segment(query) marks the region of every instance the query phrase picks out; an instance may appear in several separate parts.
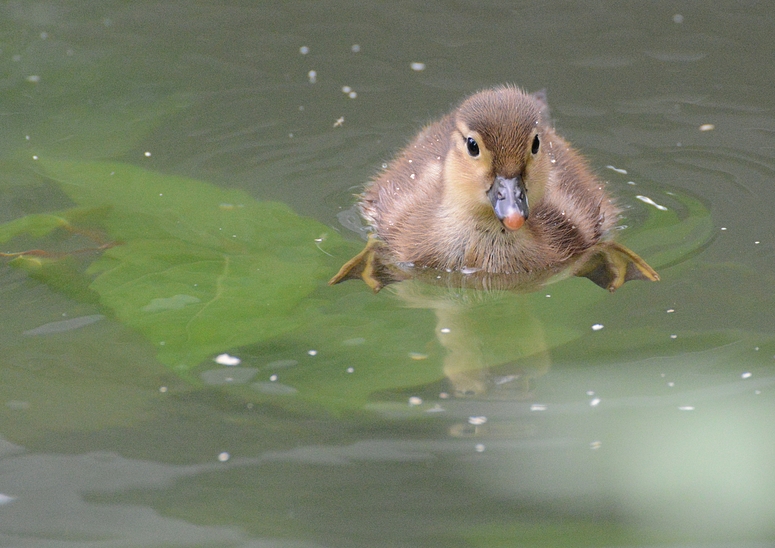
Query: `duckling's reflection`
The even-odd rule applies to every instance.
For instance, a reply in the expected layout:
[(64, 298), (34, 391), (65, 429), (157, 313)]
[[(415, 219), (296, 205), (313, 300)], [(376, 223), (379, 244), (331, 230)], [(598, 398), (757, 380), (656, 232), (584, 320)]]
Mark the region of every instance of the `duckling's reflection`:
[(436, 317), (436, 334), (438, 341), (446, 350), (443, 365), (444, 374), (456, 396), (479, 396), (508, 386), (511, 399), (530, 395), (530, 381), (547, 373), (551, 362), (549, 348), (542, 324), (530, 309), (530, 300), (527, 295), (545, 286), (572, 276), (587, 277), (601, 287), (614, 291), (629, 280), (658, 280), (656, 273), (638, 256), (622, 245), (609, 241), (601, 242), (574, 258), (554, 268), (519, 275), (495, 274), (479, 271), (443, 271), (395, 263), (380, 241), (372, 238), (363, 251), (347, 263), (329, 283), (334, 284), (350, 279), (360, 278), (376, 292), (387, 285), (409, 307), (433, 310)]
[(495, 389), (508, 389), (509, 397), (520, 398), (528, 396), (530, 391), (530, 379), (543, 375), (550, 366), (549, 350), (542, 324), (530, 310), (528, 300), (522, 295), (501, 290), (462, 289), (429, 284), (415, 279), (396, 284), (390, 288), (407, 306), (433, 310), (436, 318), (435, 332), (438, 342), (446, 351), (443, 360), (443, 372), (450, 385), (450, 391), (456, 396), (480, 396), (486, 393), (492, 395)]

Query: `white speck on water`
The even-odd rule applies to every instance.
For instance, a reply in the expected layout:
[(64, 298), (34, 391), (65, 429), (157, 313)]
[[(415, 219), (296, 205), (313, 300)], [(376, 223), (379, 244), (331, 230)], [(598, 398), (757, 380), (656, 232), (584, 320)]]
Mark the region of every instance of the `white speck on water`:
[(485, 445), (480, 443), (481, 444), (476, 444), (474, 448), (476, 452), (481, 453), (485, 451)]
[(603, 329), (605, 325), (601, 324), (595, 324), (591, 326), (591, 329), (594, 331), (598, 331)]
[(351, 47), (351, 51), (355, 53), (356, 53), (360, 52), (361, 48), (359, 44), (353, 44)]
[(36, 155), (33, 155), (32, 158), (33, 160), (37, 160), (40, 158)]
[(693, 406), (679, 406), (678, 409), (682, 411), (691, 411), (695, 410), (695, 407)]
[(747, 379), (751, 377), (752, 375), (752, 373), (750, 372), (743, 372), (741, 376), (742, 379)]
[(421, 405), (423, 401), (422, 401), (421, 397), (413, 396), (408, 399), (409, 406), (417, 406)]
[(542, 404), (534, 403), (536, 404), (531, 404), (530, 409), (530, 411), (543, 411), (547, 410), (548, 406), (546, 404)]
[(627, 181), (629, 182), (625, 183), (631, 186), (638, 186), (636, 185), (638, 184), (633, 181)]
[(627, 171), (624, 169), (614, 167), (616, 166), (611, 165), (607, 165), (606, 167), (618, 173), (623, 174), (627, 174)]
[(450, 328), (441, 328), (440, 331), (442, 333), (447, 334), (451, 332)]
[(715, 128), (714, 124), (702, 124), (699, 128), (700, 131), (711, 131), (715, 129)]
[(727, 229), (727, 227), (721, 227), (720, 230), (722, 231), (726, 231)]
[(46, 40), (48, 37), (48, 33), (44, 31), (40, 33), (40, 37), (42, 40)]
[(311, 356), (316, 356), (317, 354), (317, 350), (310, 350), (306, 353)]
[(675, 384), (673, 381), (671, 381), (667, 383), (667, 386), (672, 388), (673, 386), (674, 388)]
[(594, 450), (598, 450), (602, 445), (602, 442), (601, 442), (597, 440), (596, 441), (590, 442), (590, 449)]
[(439, 392), (439, 398), (442, 399), (449, 399), (450, 395), (449, 394), (445, 392), (441, 392), (440, 394)]
[(410, 65), (413, 71), (421, 71), (425, 70), (426, 66), (425, 63), (419, 62), (412, 62)]
[(276, 382), (278, 379), (278, 375), (276, 374), (272, 374), (269, 378), (270, 381), (272, 382)]
[(0, 494), (0, 505), (2, 505), (7, 504), (16, 500), (16, 497), (11, 496), (1, 493)]
[(222, 353), (214, 358), (215, 362), (221, 365), (230, 366), (235, 366), (241, 364), (241, 359), (235, 356), (230, 355), (227, 353)]
[(649, 205), (651, 205), (657, 209), (661, 211), (666, 211), (669, 209), (668, 208), (664, 206), (657, 203), (650, 198), (642, 195), (639, 195), (635, 197), (641, 201)]
[(317, 74), (315, 70), (310, 70), (307, 75), (308, 77), (309, 83), (314, 84), (316, 83), (317, 79)]
[(357, 93), (354, 91), (352, 91), (348, 94), (349, 98), (353, 99), (357, 97)]
[(760, 243), (760, 241), (754, 241), (755, 246), (756, 245), (759, 245)]
[(346, 372), (350, 374), (354, 373), (354, 368), (352, 367), (348, 367), (346, 370)]
[(477, 426), (485, 424), (487, 421), (487, 417), (485, 416), (473, 416), (468, 418), (468, 422), (469, 424)]
[(309, 53), (309, 47), (305, 46), (301, 46), (299, 49), (300, 54), (305, 55)]
[(551, 294), (546, 294), (545, 297), (547, 298), (551, 298)]
[(599, 398), (595, 398), (590, 401), (590, 406), (594, 407), (598, 406), (601, 402), (601, 399)]
[(162, 387), (159, 387), (159, 392), (162, 393), (166, 393), (168, 391), (168, 387), (164, 386), (160, 386)]
[(674, 309), (670, 308), (672, 309), (667, 309), (666, 311), (668, 314), (676, 312), (675, 311), (675, 309)]
[(220, 452), (217, 458), (221, 462), (225, 462), (229, 460), (230, 458), (230, 454), (227, 452)]
[(342, 88), (342, 92), (346, 94), (350, 93), (352, 90), (353, 89), (349, 86), (343, 86)]
[(673, 15), (672, 19), (674, 23), (679, 24), (683, 23), (684, 18), (683, 15), (679, 14), (674, 14), (676, 15)]
[(31, 75), (26, 78), (26, 79), (28, 82), (35, 83), (39, 83), (41, 78), (40, 77), (39, 75)]
[(671, 334), (670, 337), (670, 339), (674, 340), (677, 339), (677, 335), (675, 334)]
[(592, 396), (596, 393), (592, 390), (588, 390), (586, 393), (587, 396)]

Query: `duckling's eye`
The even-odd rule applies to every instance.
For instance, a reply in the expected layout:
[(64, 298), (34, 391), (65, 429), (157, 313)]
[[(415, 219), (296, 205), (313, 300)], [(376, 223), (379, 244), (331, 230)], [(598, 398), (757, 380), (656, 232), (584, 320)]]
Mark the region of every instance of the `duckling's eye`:
[(466, 143), (467, 149), (470, 156), (475, 157), (479, 156), (480, 152), (479, 147), (476, 141), (471, 137), (466, 137)]
[(538, 135), (536, 135), (533, 140), (531, 150), (532, 154), (536, 154), (538, 152), (540, 145), (540, 141)]

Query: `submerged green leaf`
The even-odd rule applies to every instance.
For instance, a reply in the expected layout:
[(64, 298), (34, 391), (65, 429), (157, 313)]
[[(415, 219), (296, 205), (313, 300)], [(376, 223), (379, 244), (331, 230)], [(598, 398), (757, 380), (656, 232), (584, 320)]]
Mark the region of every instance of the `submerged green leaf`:
[(33, 214), (8, 222), (0, 226), (0, 243), (4, 243), (18, 236), (26, 235), (37, 238), (45, 236), (57, 229), (67, 226), (69, 222), (64, 216), (53, 214)]
[[(207, 357), (226, 348), (255, 343), (297, 327), (304, 321), (302, 299), (326, 280), (332, 269), (331, 260), (321, 248), (342, 245), (338, 235), (318, 222), (300, 217), (282, 203), (257, 201), (242, 191), (221, 189), (200, 181), (150, 172), (134, 166), (117, 163), (93, 163), (41, 161), (47, 175), (58, 182), (65, 193), (80, 207), (107, 210), (101, 227), (116, 244), (91, 265), (88, 272), (96, 276), (90, 287), (121, 322), (139, 330), (158, 347), (158, 358), (164, 363), (185, 372)], [(46, 215), (3, 229), (19, 233), (19, 227), (37, 223), (42, 227), (53, 225)]]
[(636, 232), (626, 239), (627, 245), (645, 258), (655, 269), (659, 270), (684, 261), (709, 245), (715, 236), (710, 210), (697, 198), (685, 193), (671, 192), (662, 198), (670, 207), (650, 208), (648, 217), (644, 224), (638, 227)]

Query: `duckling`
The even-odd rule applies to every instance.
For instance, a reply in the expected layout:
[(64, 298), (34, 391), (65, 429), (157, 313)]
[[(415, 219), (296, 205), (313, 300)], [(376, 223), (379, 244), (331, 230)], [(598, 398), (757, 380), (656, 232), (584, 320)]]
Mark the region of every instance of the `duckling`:
[(514, 86), (501, 86), (475, 93), (438, 121), (424, 128), (395, 158), (385, 171), (368, 183), (358, 202), (359, 212), (374, 232), (365, 250), (342, 267), (330, 284), (359, 276), (377, 292), (382, 286), (386, 268), (395, 273), (394, 265), (409, 265), (445, 271), (483, 272), (488, 274), (518, 277), (531, 276), (540, 271), (554, 270), (583, 256), (588, 257), (577, 272), (612, 291), (630, 279), (659, 280), (657, 273), (632, 251), (609, 240), (621, 213), (601, 182), (591, 172), (584, 159), (553, 131), (543, 94), (528, 94)]

